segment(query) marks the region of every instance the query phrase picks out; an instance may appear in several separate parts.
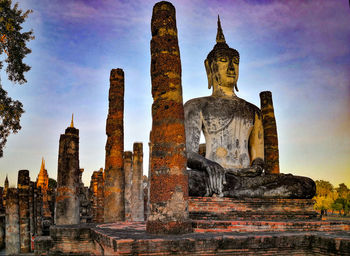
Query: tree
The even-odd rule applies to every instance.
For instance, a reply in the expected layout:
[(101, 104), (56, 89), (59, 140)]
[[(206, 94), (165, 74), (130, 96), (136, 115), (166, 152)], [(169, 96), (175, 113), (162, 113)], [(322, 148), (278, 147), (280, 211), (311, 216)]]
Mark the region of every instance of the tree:
[(349, 213), (350, 207), (350, 191), (344, 183), (342, 183), (336, 188), (337, 194), (338, 192), (338, 197), (335, 201), (334, 203), (338, 204), (337, 207), (341, 209), (339, 210), (339, 214), (342, 210), (345, 216), (346, 215)]
[(316, 195), (319, 196), (326, 196), (330, 194), (331, 194), (334, 189), (333, 185), (328, 181), (320, 180), (316, 180)]
[[(21, 32), (22, 28), (21, 25), (32, 11), (33, 10), (28, 10), (23, 13), (22, 10), (18, 9), (18, 2), (12, 7), (12, 0), (0, 0), (0, 56), (5, 56), (5, 61), (7, 65), (6, 69), (6, 73), (10, 81), (21, 84), (27, 82), (23, 73), (30, 71), (30, 67), (23, 62), (24, 57), (32, 51), (26, 46), (26, 43), (34, 38), (32, 30), (27, 32)], [(22, 103), (7, 96), (7, 92), (2, 87), (0, 78), (0, 157), (3, 157), (3, 149), (7, 141), (7, 138), (11, 132), (16, 133), (21, 129), (20, 122), (20, 117), (24, 112)], [(0, 60), (0, 70), (2, 69), (4, 61)]]
[(49, 178), (49, 180), (48, 185), (49, 189), (53, 190), (57, 188), (57, 181), (55, 179)]
[(340, 198), (346, 198), (350, 191), (344, 183), (340, 183), (342, 184), (339, 184), (338, 188), (336, 188), (337, 191)]
[(322, 215), (327, 213), (327, 210), (334, 209), (332, 208), (334, 200), (337, 198), (337, 193), (338, 192), (334, 191), (333, 185), (330, 182), (322, 180), (316, 180), (316, 194), (314, 198), (315, 202), (314, 208), (317, 210), (320, 210)]

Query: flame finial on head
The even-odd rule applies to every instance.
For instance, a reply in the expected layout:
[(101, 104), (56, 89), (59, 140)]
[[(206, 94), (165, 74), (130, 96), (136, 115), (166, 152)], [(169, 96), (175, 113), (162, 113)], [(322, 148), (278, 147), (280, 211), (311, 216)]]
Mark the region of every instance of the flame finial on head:
[(217, 28), (217, 32), (216, 41), (218, 43), (226, 43), (225, 39), (221, 25), (220, 18), (218, 14)]
[(74, 114), (72, 112), (72, 118), (70, 126), (72, 128), (74, 128), (74, 121), (73, 120)]

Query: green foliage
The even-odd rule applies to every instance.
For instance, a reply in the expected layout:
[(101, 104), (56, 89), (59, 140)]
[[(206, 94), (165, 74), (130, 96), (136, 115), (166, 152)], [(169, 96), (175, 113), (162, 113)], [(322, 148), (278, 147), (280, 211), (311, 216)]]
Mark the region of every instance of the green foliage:
[(316, 180), (316, 194), (314, 198), (315, 202), (314, 208), (323, 212), (330, 210), (338, 211), (340, 215), (342, 212), (346, 216), (350, 210), (350, 191), (344, 183), (340, 184), (336, 189), (330, 182), (321, 180)]
[(15, 133), (20, 129), (21, 129), (20, 123), (20, 119), (21, 115), (24, 111), (22, 107), (22, 103), (18, 101), (14, 101), (9, 97), (7, 97), (7, 92), (0, 87), (0, 116), (1, 120), (0, 129), (0, 158), (3, 154), (3, 149), (7, 141), (7, 137), (8, 137), (11, 131)]
[(340, 198), (344, 198), (345, 199), (348, 195), (350, 191), (349, 190), (345, 184), (344, 183), (340, 183), (338, 188), (336, 188), (336, 192), (337, 191)]
[(330, 182), (322, 180), (316, 180), (316, 195), (319, 196), (323, 196), (325, 197), (333, 192), (334, 189), (332, 184)]
[[(21, 24), (24, 22), (31, 10), (27, 10), (23, 14), (22, 10), (18, 9), (18, 2), (12, 7), (12, 0), (0, 0), (0, 56), (4, 56), (7, 65), (6, 69), (6, 73), (10, 81), (21, 84), (27, 82), (25, 78), (24, 73), (30, 70), (30, 67), (23, 62), (24, 57), (32, 51), (26, 46), (26, 43), (34, 38), (32, 31), (26, 32), (21, 32), (22, 28)], [(7, 96), (7, 92), (2, 87), (0, 82), (0, 157), (3, 157), (3, 149), (7, 141), (8, 134), (17, 132), (21, 129), (20, 122), (20, 117), (24, 112), (22, 103)], [(3, 61), (0, 60), (0, 71), (3, 66)]]
[(49, 178), (48, 186), (50, 190), (51, 188), (51, 190), (56, 188), (57, 186), (57, 181), (55, 179)]

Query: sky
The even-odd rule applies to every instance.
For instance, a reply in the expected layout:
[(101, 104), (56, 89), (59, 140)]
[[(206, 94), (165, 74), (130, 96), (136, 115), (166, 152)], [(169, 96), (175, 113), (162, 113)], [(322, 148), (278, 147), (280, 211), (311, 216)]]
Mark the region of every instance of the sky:
[[(330, 1), (326, 0), (261, 1), (255, 0), (174, 0), (182, 68), (183, 102), (193, 98), (210, 95), (204, 65), (204, 60), (215, 44), (218, 13), (228, 45), (240, 52), (240, 76), (238, 82), (238, 96), (260, 107), (259, 92), (268, 90), (272, 92), (278, 132), (281, 172), (327, 180), (336, 186), (341, 182), (350, 187), (350, 16), (349, 0)], [(112, 68), (121, 68), (125, 71), (124, 150), (132, 150), (133, 142), (143, 142), (144, 152), (144, 174), (148, 174), (148, 143), (152, 120), (151, 115), (150, 43), (151, 37), (150, 25), (153, 6), (157, 1), (137, 0), (130, 1), (118, 0), (93, 1), (89, 0), (20, 0), (19, 6), (22, 10), (33, 9), (23, 27), (23, 31), (33, 30), (36, 38), (28, 44), (32, 51), (24, 60), (32, 69), (25, 75), (28, 81), (25, 85), (16, 85), (8, 81), (5, 72), (1, 72), (1, 83), (11, 98), (22, 101), (25, 111), (21, 120), (22, 129), (16, 134), (9, 136), (4, 152), (4, 157), (0, 159), (0, 186), (8, 173), (10, 185), (17, 185), (17, 170), (28, 169), (32, 180), (36, 180), (43, 156), (50, 177), (57, 179), (57, 166), (59, 137), (70, 124), (71, 116), (74, 112), (74, 124), (80, 131), (80, 167), (84, 168), (83, 181), (88, 186), (92, 172), (104, 166), (106, 137), (105, 130), (108, 107), (109, 73)]]

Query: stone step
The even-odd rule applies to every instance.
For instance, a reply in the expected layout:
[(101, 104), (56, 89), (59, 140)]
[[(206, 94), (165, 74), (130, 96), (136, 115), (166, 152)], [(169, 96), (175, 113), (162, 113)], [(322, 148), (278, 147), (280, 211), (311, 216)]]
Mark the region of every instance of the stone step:
[(317, 213), (313, 208), (314, 202), (312, 199), (262, 199), (254, 198), (238, 199), (228, 198), (206, 197), (189, 197), (189, 215), (191, 219), (196, 220), (319, 220), (320, 218)]
[(248, 212), (230, 211), (223, 213), (206, 212), (202, 212), (197, 211), (197, 212), (189, 212), (190, 219), (195, 220), (273, 220), (313, 220), (318, 220), (320, 219), (317, 214), (312, 212), (308, 213), (301, 214), (276, 212), (263, 212), (259, 213), (255, 212)]
[(271, 221), (267, 220), (251, 221), (242, 221), (238, 220), (232, 221), (222, 221), (212, 220), (208, 221), (202, 220), (192, 220), (193, 231), (199, 233), (214, 232), (273, 232), (296, 231), (308, 232), (313, 231), (331, 232), (340, 231), (350, 231), (350, 222), (348, 221), (282, 221)]

